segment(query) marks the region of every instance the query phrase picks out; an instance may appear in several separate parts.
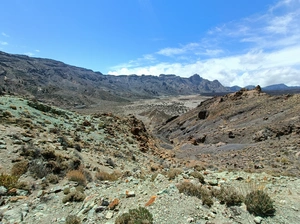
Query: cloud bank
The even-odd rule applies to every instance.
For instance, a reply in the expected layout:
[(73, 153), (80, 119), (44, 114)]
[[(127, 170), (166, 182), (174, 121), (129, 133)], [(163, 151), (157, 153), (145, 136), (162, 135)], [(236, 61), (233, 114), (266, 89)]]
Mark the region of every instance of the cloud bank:
[(250, 16), (241, 20), (223, 24), (210, 30), (203, 36), (201, 40), (173, 47), (168, 47), (160, 49), (156, 52), (145, 55), (137, 59), (111, 68), (108, 74), (119, 75), (128, 75), (132, 74), (143, 75), (175, 74), (184, 77), (189, 77), (196, 73), (202, 77), (211, 80), (219, 80), (223, 85), (228, 86), (238, 85), (242, 87), (248, 85), (259, 85), (263, 86), (280, 83), (284, 83), (291, 86), (300, 85), (300, 0), (281, 0), (271, 7), (263, 14)]

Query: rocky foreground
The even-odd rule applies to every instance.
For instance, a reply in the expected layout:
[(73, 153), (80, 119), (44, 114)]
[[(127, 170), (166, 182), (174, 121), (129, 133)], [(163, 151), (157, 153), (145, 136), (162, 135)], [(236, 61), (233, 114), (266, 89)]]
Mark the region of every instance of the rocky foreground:
[[(82, 115), (21, 98), (9, 96), (1, 96), (0, 102), (0, 223), (131, 223), (129, 216), (140, 217), (136, 223), (166, 223), (170, 224), (199, 223), (299, 223), (300, 217), (300, 181), (297, 175), (284, 176), (279, 173), (272, 175), (256, 168), (257, 173), (250, 173), (238, 168), (232, 171), (217, 169), (213, 161), (209, 164), (200, 160), (189, 160), (179, 157), (174, 151), (161, 148), (164, 143), (152, 137), (142, 122), (132, 115), (124, 116), (117, 116), (108, 113), (104, 114)], [(251, 196), (250, 192), (263, 192), (263, 195), (259, 198)], [(294, 145), (293, 152), (299, 150), (298, 145)], [(194, 139), (189, 139), (193, 146)], [(262, 197), (265, 203), (260, 203)], [(292, 130), (291, 134), (298, 135)]]

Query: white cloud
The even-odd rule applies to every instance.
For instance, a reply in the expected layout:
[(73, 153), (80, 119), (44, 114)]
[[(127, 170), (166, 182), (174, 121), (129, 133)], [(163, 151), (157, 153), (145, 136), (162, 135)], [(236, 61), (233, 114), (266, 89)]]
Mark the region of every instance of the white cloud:
[(9, 37), (9, 35), (3, 32), (0, 34), (5, 37)]
[(41, 51), (37, 49), (34, 51), (39, 53)]
[(1, 40), (0, 45), (8, 45), (8, 43), (3, 41), (2, 42)]
[(29, 57), (34, 56), (34, 53), (30, 52), (26, 52), (26, 53), (23, 54), (29, 56), (31, 56)]
[(187, 77), (197, 73), (204, 78), (211, 80), (218, 79), (223, 85), (230, 86), (237, 85), (242, 86), (251, 85), (258, 85), (264, 86), (279, 83), (284, 83), (288, 85), (300, 85), (300, 61), (299, 57), (300, 53), (300, 0), (281, 0), (272, 6), (263, 14), (251, 16), (232, 22), (217, 26), (209, 31), (199, 42), (193, 42), (175, 47), (166, 47), (150, 55), (156, 58), (148, 64), (134, 63), (125, 64), (112, 68), (109, 74), (135, 74), (139, 75), (144, 74), (154, 75), (165, 74), (175, 74), (180, 76)]

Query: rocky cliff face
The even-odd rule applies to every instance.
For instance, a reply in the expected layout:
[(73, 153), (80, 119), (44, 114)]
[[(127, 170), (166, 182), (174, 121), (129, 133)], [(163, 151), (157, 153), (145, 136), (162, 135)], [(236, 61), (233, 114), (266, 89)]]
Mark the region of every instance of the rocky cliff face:
[(84, 104), (89, 105), (99, 103), (99, 100), (122, 102), (138, 98), (150, 98), (165, 95), (193, 94), (219, 92), (225, 92), (229, 90), (224, 87), (216, 80), (212, 82), (208, 80), (203, 79), (198, 75), (194, 75), (189, 78), (183, 78), (173, 75), (161, 75), (158, 77), (149, 75), (145, 76), (129, 75), (131, 76), (118, 76), (104, 75), (101, 73), (86, 69), (68, 65), (58, 61), (47, 59), (36, 58), (20, 55), (14, 55), (0, 52), (0, 88), (1, 92), (5, 92), (16, 93), (30, 96), (45, 100), (61, 106), (64, 105)]

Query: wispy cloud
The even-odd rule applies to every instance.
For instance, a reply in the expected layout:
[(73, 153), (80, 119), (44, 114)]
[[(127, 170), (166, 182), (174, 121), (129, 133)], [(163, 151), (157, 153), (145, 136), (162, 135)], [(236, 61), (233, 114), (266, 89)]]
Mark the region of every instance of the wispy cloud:
[(5, 37), (9, 37), (9, 35), (3, 32), (0, 34)]
[(30, 56), (30, 57), (35, 55), (35, 54), (31, 52), (27, 52), (23, 54), (29, 56)]
[[(166, 47), (156, 52), (148, 55), (156, 59), (147, 64), (146, 60), (141, 63), (128, 63), (123, 66), (116, 67), (108, 72), (112, 74), (150, 74), (154, 75), (165, 74), (176, 74), (181, 76), (188, 77), (196, 73), (200, 74), (203, 77), (211, 80), (218, 79), (222, 84), (227, 86), (238, 85), (243, 86), (251, 84), (259, 84), (263, 86), (278, 83), (284, 83), (288, 85), (300, 85), (300, 62), (299, 58), (300, 52), (300, 0), (282, 0), (277, 2), (267, 10), (264, 14), (256, 15), (251, 15), (238, 21), (231, 22), (219, 25), (209, 30), (201, 40), (173, 47)], [(139, 62), (139, 59), (133, 62)]]
[(0, 41), (0, 45), (8, 45), (8, 42), (2, 41)]

